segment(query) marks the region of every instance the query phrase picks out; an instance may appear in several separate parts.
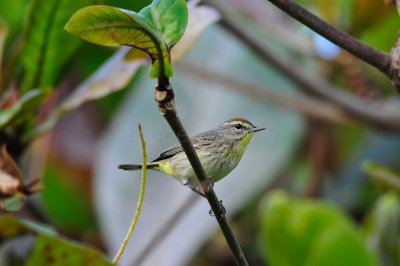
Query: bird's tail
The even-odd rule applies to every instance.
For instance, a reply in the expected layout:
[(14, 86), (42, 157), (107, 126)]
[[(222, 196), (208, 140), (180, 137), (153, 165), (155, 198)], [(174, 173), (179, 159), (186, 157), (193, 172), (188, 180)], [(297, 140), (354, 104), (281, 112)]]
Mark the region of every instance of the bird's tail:
[[(119, 169), (132, 171), (134, 170), (138, 170), (142, 169), (142, 165), (140, 164), (123, 164), (118, 166)], [(154, 169), (158, 167), (160, 165), (156, 164), (147, 164), (146, 167), (148, 169)]]

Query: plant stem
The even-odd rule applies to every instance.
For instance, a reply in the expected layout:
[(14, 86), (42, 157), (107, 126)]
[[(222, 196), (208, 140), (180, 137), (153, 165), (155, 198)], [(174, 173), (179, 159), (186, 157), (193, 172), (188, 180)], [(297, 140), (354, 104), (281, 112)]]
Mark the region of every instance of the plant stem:
[(155, 99), (158, 105), (160, 112), (167, 121), (169, 125), (178, 139), (182, 147), (185, 152), (205, 195), (218, 222), (221, 230), (234, 256), (235, 261), (237, 265), (249, 265), (242, 250), (230, 226), (229, 225), (225, 216), (225, 211), (221, 203), (217, 197), (208, 178), (194, 149), (189, 137), (186, 132), (175, 110), (174, 95), (172, 88), (167, 77), (162, 76), (158, 78), (158, 83), (155, 87)]
[(377, 50), (367, 45), (343, 31), (328, 23), (319, 17), (315, 15), (293, 1), (291, 0), (267, 0), (300, 22), (319, 34), (362, 60), (374, 66), (382, 72), (389, 75), (391, 63), (390, 55), (386, 53)]
[(141, 140), (142, 152), (142, 177), (139, 195), (139, 197), (136, 208), (135, 214), (132, 221), (127, 233), (112, 263), (114, 265), (116, 265), (124, 250), (130, 237), (132, 234), (139, 216), (144, 195), (146, 179), (146, 162), (147, 158), (144, 139), (140, 124), (138, 124), (139, 135)]

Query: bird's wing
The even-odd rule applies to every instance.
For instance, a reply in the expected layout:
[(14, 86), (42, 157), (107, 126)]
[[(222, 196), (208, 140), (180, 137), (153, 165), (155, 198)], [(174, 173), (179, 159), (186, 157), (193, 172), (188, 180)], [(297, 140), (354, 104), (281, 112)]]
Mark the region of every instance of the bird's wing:
[[(191, 141), (195, 149), (196, 150), (201, 147), (207, 146), (211, 144), (215, 141), (215, 138), (210, 136), (209, 132), (205, 132), (197, 135), (191, 138)], [(176, 145), (170, 147), (160, 154), (159, 157), (151, 162), (155, 162), (163, 160), (172, 157), (177, 154), (184, 151), (180, 144), (176, 144)]]

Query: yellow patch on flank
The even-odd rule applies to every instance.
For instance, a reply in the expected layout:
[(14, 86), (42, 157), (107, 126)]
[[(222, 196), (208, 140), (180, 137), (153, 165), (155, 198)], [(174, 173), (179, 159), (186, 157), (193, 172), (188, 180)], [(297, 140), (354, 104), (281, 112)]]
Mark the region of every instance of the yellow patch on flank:
[(159, 161), (161, 162), (158, 162), (160, 170), (158, 171), (163, 172), (169, 175), (174, 176), (175, 173), (173, 169), (168, 162), (164, 161)]

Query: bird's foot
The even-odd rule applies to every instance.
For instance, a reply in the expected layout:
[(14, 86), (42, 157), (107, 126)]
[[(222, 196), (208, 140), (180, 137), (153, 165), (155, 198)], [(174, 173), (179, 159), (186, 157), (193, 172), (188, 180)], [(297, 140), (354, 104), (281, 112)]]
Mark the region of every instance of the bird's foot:
[[(211, 177), (209, 177), (209, 182), (205, 182), (203, 183), (204, 185), (205, 186), (201, 185), (200, 188), (202, 190), (203, 194), (205, 194), (212, 190), (214, 187), (214, 182), (213, 182)], [(203, 188), (204, 186), (205, 188), (205, 189)]]
[[(226, 214), (226, 209), (222, 203), (222, 200), (220, 200), (220, 205), (222, 210), (221, 214), (221, 218), (224, 218)], [(212, 209), (209, 210), (209, 215), (211, 216), (215, 216), (215, 215)]]

